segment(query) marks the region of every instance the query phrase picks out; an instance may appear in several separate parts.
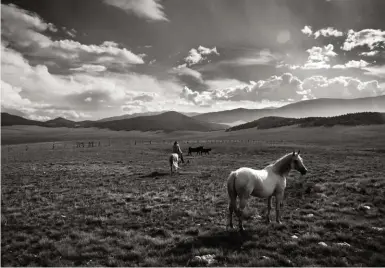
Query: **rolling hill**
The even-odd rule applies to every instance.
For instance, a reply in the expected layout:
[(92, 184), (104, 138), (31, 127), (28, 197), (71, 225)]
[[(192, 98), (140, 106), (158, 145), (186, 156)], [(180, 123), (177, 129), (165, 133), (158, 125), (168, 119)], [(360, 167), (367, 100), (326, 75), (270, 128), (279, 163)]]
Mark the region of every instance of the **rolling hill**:
[[(134, 117), (149, 116), (158, 115), (169, 111), (160, 111), (158, 112), (151, 112), (139, 113), (127, 114), (105, 118), (96, 121), (99, 122), (105, 122), (118, 120), (136, 118)], [(180, 113), (190, 117), (193, 116), (199, 115), (199, 113)]]
[(276, 128), (286, 126), (294, 125), (298, 125), (301, 127), (329, 127), (337, 125), (353, 126), (366, 125), (374, 125), (385, 124), (385, 113), (367, 112), (361, 113), (352, 113), (338, 116), (328, 117), (316, 117), (294, 118), (276, 117), (272, 116), (263, 118), (227, 129), (226, 131), (234, 131), (253, 128), (264, 129)]
[(31, 125), (44, 126), (44, 122), (34, 120), (30, 120), (22, 117), (3, 112), (2, 114), (1, 112), (1, 126), (23, 125)]
[(349, 113), (372, 112), (385, 112), (385, 95), (375, 97), (362, 98), (354, 99), (328, 99), (326, 98), (302, 101), (286, 105), (279, 108), (253, 109), (244, 109), (242, 108), (217, 112), (201, 114), (193, 117), (194, 118), (203, 121), (217, 123), (230, 124), (237, 121), (243, 121), (247, 122), (270, 116), (283, 117), (303, 118), (304, 117), (326, 117), (342, 115)]
[(151, 131), (161, 130), (168, 131), (178, 131), (182, 130), (197, 131), (208, 131), (226, 129), (228, 126), (213, 123), (203, 122), (193, 118), (187, 116), (177, 112), (166, 112), (161, 114), (150, 116), (143, 116), (126, 119), (103, 122), (97, 122), (93, 125), (99, 128), (107, 128), (113, 130), (128, 130)]
[(154, 131), (158, 130), (169, 131), (185, 130), (194, 131), (201, 131), (224, 130), (229, 126), (212, 123), (204, 122), (176, 112), (165, 112), (165, 113), (149, 116), (140, 116), (132, 118), (102, 122), (98, 121), (89, 121), (91, 120), (76, 122), (61, 117), (43, 122), (39, 121), (29, 120), (19, 116), (11, 115), (7, 113), (2, 113), (1, 116), (2, 121), (1, 126), (24, 125), (32, 125), (48, 127), (65, 127), (69, 128), (88, 127), (106, 128), (113, 130), (123, 130)]

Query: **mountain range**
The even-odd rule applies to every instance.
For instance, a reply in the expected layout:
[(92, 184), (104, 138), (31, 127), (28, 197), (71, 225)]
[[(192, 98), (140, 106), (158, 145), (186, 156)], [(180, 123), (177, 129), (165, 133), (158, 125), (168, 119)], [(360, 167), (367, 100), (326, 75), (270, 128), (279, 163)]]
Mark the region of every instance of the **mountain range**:
[(203, 121), (230, 125), (234, 125), (233, 122), (238, 122), (243, 121), (244, 123), (259, 119), (260, 118), (269, 116), (298, 118), (309, 117), (326, 117), (342, 115), (349, 113), (372, 112), (385, 112), (385, 95), (374, 97), (351, 99), (334, 99), (324, 98), (302, 101), (290, 104), (277, 108), (253, 109), (247, 109), (241, 108), (230, 110), (202, 114), (194, 116), (193, 118)]
[(366, 125), (376, 125), (385, 124), (385, 113), (367, 112), (361, 113), (351, 113), (337, 116), (327, 117), (313, 117), (295, 118), (277, 117), (273, 116), (265, 117), (243, 124), (229, 128), (225, 131), (234, 131), (253, 128), (263, 129), (276, 128), (286, 126), (297, 125), (301, 127), (317, 127), (321, 126), (325, 127), (329, 127), (337, 125), (353, 126)]
[(77, 128), (81, 127), (85, 128), (89, 127), (106, 128), (119, 131), (124, 130), (128, 131), (132, 130), (145, 131), (155, 131), (159, 130), (168, 131), (203, 131), (224, 130), (229, 126), (213, 123), (203, 122), (174, 111), (148, 116), (141, 116), (130, 118), (117, 120), (97, 121), (91, 121), (89, 120), (76, 122), (60, 117), (50, 120), (44, 122), (26, 119), (22, 117), (9, 114), (10, 113), (1, 113), (1, 126), (24, 125), (33, 125), (47, 127), (58, 127)]
[(106, 118), (95, 121), (88, 120), (75, 122), (61, 117), (43, 122), (28, 119), (7, 113), (1, 113), (1, 126), (22, 125), (32, 125), (48, 127), (67, 127), (71, 128), (88, 127), (107, 128), (113, 130), (123, 130), (154, 131), (158, 130), (169, 131), (203, 131), (222, 130), (226, 129), (230, 126), (239, 125), (266, 117), (289, 117), (294, 118), (317, 117), (327, 117), (353, 113), (372, 112), (376, 112), (385, 113), (385, 94), (383, 96), (353, 99), (317, 99), (297, 102), (277, 108), (251, 109), (238, 108), (238, 109), (216, 112), (199, 114), (195, 113), (186, 113), (184, 114), (173, 111), (144, 113), (118, 116)]

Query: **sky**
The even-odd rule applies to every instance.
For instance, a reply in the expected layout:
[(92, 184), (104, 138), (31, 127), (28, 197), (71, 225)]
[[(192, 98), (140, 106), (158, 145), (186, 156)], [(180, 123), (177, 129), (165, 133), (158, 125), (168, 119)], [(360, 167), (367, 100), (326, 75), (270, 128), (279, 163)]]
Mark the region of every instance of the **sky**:
[(239, 108), (253, 108), (276, 107), (297, 101), (320, 98), (353, 98), (377, 96), (385, 94), (385, 20), (383, 16), (385, 1), (376, 0), (176, 0), (50, 0), (18, 1), (1, 2), (1, 112), (7, 112), (36, 120), (49, 120), (60, 116), (73, 120), (95, 120), (116, 115), (171, 110), (183, 112), (207, 112)]

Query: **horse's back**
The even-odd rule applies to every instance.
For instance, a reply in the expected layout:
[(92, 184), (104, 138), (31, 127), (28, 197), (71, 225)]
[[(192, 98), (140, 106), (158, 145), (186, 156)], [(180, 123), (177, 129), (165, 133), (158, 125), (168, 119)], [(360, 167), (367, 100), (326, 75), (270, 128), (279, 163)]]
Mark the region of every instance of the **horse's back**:
[(258, 170), (247, 167), (241, 167), (234, 171), (237, 176), (239, 176), (253, 178), (260, 180), (266, 179), (268, 171), (264, 169), (261, 170)]
[(178, 160), (178, 156), (179, 158), (178, 154), (174, 153), (172, 153), (171, 155), (170, 153), (169, 160), (170, 164), (174, 162), (177, 162)]
[(262, 197), (269, 196), (274, 191), (275, 185), (275, 181), (268, 180), (269, 176), (268, 170), (264, 169), (258, 170), (246, 167), (242, 167), (234, 171), (234, 175), (236, 176), (236, 190), (239, 192), (245, 193), (246, 195), (250, 195)]

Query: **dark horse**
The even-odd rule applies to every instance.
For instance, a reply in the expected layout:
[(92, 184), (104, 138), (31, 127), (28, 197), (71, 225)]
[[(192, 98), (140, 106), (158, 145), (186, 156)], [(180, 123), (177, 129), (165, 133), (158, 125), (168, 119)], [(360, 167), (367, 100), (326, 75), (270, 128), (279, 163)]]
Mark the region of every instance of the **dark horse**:
[(198, 146), (200, 147), (192, 148), (194, 147), (189, 147), (188, 150), (188, 155), (191, 155), (192, 152), (196, 152), (198, 154), (202, 154), (203, 148), (203, 146)]
[(213, 149), (209, 148), (203, 148), (202, 151), (202, 153), (209, 154), (209, 152)]

